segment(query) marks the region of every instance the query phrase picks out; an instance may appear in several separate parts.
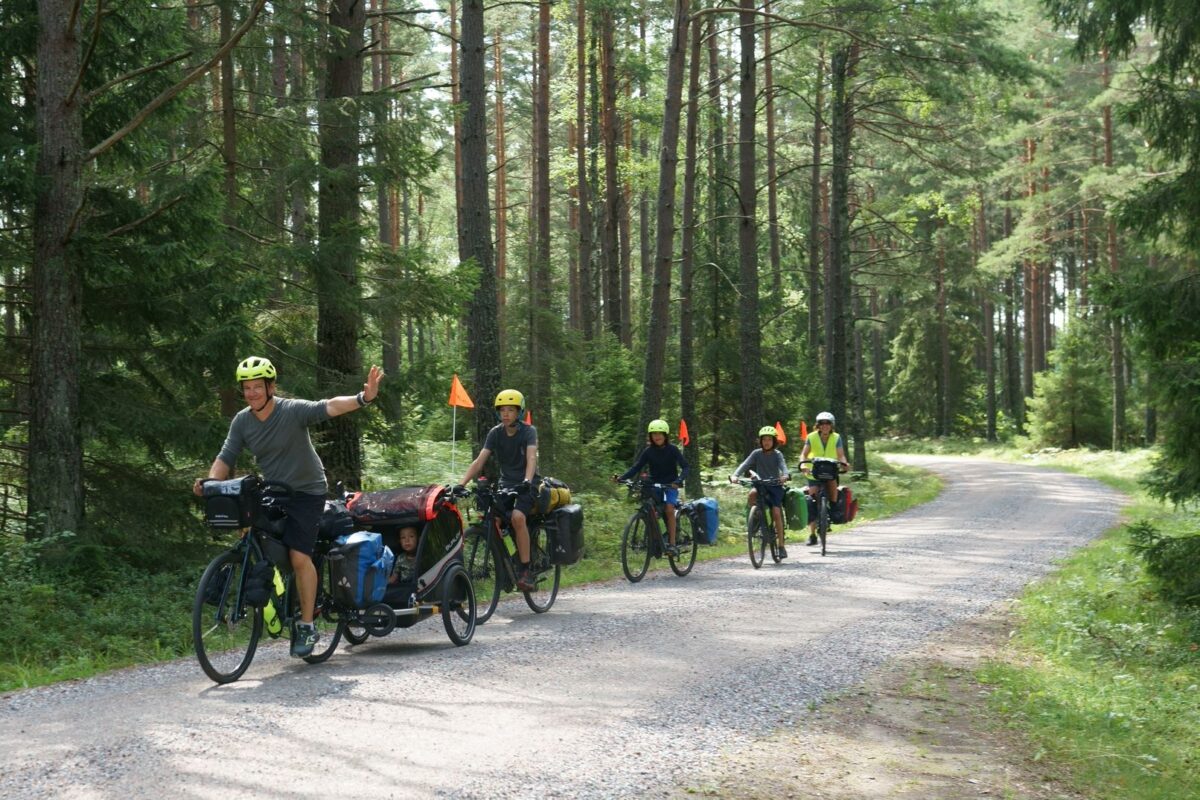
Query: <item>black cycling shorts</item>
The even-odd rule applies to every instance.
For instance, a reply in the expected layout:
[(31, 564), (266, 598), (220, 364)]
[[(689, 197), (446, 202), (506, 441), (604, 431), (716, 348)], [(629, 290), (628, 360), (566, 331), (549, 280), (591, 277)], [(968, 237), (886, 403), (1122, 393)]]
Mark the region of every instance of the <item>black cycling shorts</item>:
[(320, 518), (325, 506), (325, 497), (321, 495), (296, 493), (289, 497), (278, 498), (276, 502), (286, 508), (287, 514), (282, 539), (287, 548), (312, 556), (316, 542)]

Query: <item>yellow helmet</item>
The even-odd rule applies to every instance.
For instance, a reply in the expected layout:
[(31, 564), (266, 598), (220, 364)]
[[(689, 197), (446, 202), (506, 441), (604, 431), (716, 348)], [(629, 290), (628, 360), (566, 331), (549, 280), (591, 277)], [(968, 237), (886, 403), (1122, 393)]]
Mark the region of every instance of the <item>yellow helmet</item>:
[(654, 419), (648, 423), (647, 432), (650, 433), (658, 433), (669, 434), (670, 430), (668, 423), (662, 419)]
[(268, 359), (256, 356), (250, 356), (239, 363), (236, 372), (237, 383), (250, 380), (263, 379), (270, 381), (276, 380), (277, 375), (276, 369)]
[(525, 410), (525, 400), (524, 396), (520, 391), (513, 389), (506, 389), (499, 392), (495, 399), (494, 406), (497, 408), (504, 406), (517, 406), (521, 412)]
[(778, 432), (774, 426), (763, 426), (758, 432), (758, 438), (762, 438), (764, 436), (778, 437)]

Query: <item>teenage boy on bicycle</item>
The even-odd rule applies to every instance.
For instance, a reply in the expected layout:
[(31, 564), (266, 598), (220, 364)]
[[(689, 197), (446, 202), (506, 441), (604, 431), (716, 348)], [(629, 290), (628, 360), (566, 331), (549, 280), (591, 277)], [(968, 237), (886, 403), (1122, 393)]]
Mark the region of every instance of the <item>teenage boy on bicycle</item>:
[[(790, 473), (787, 468), (783, 455), (776, 447), (776, 430), (774, 426), (763, 426), (758, 433), (759, 445), (734, 472), (729, 479), (731, 483), (735, 483), (740, 475), (749, 470), (755, 472), (760, 480), (780, 479), (781, 483), (790, 481)], [(780, 559), (788, 558), (784, 544), (785, 539), (782, 507), (784, 496), (784, 487), (780, 485), (764, 486), (763, 503), (771, 512), (777, 537), (777, 549)], [(751, 506), (755, 505), (757, 489), (751, 489), (748, 501)]]
[(469, 466), (461, 482), (464, 486), (481, 473), (489, 457), (494, 453), (501, 472), (500, 487), (504, 489), (516, 488), (518, 492), (510, 518), (520, 564), (516, 587), (524, 593), (536, 590), (536, 577), (530, 569), (530, 541), (527, 518), (532, 510), (535, 498), (532, 487), (537, 465), (537, 432), (533, 426), (525, 424), (520, 418), (525, 406), (524, 394), (514, 389), (506, 389), (497, 394), (494, 404), (502, 422), (490, 430), (477, 457)]
[[(291, 655), (297, 657), (309, 656), (320, 637), (313, 621), (318, 576), (312, 558), (321, 513), (324, 509), (327, 486), (323, 465), (312, 444), (308, 431), (310, 426), (364, 407), (376, 399), (384, 371), (372, 365), (362, 390), (356, 394), (315, 401), (278, 397), (275, 388), (277, 370), (268, 359), (251, 355), (239, 363), (235, 374), (247, 406), (234, 416), (226, 439), (207, 476), (207, 480), (224, 480), (230, 476), (243, 449), (251, 451), (267, 483), (283, 483), (293, 488), (293, 496), (285, 500), (287, 513), (282, 539), (288, 549), (299, 595), (301, 618), (292, 634)], [(192, 489), (200, 497), (204, 479), (197, 479)]]
[[(825, 411), (818, 414), (816, 418), (816, 430), (809, 434), (803, 447), (800, 458), (801, 462), (811, 458), (833, 459), (839, 462), (840, 471), (844, 472), (849, 469), (840, 434), (834, 432), (835, 419), (832, 413)], [(816, 532), (816, 515), (813, 511), (811, 503), (814, 487), (820, 486), (822, 482), (812, 479), (810, 465), (808, 482), (810, 503), (810, 535), (807, 545), (812, 546), (818, 543)], [(836, 505), (838, 498), (838, 481), (836, 477), (831, 480), (825, 481), (826, 493), (830, 499), (830, 503)]]
[(617, 482), (631, 478), (646, 466), (652, 483), (662, 484), (665, 488), (655, 490), (657, 503), (663, 506), (668, 534), (668, 553), (673, 556), (678, 555), (676, 544), (676, 522), (675, 513), (679, 500), (679, 491), (688, 474), (688, 465), (680, 450), (666, 440), (670, 429), (666, 420), (654, 419), (647, 425), (648, 445), (641, 452), (635, 463), (624, 473), (612, 479)]

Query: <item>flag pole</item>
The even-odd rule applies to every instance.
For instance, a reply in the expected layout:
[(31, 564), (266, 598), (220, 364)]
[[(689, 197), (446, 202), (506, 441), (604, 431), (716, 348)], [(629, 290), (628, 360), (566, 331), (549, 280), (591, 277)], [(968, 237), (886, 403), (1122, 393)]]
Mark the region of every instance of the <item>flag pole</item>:
[(452, 449), (451, 470), (452, 474), (456, 474), (455, 464), (456, 442), (456, 425), (457, 405), (452, 406)]

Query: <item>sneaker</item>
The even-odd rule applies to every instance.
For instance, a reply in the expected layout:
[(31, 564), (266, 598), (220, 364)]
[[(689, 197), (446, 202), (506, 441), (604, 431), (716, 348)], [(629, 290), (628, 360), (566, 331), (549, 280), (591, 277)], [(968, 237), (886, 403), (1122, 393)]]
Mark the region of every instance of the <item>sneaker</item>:
[(818, 539), (815, 533), (810, 535), (806, 546), (814, 546), (818, 544)]
[(315, 625), (301, 623), (297, 623), (294, 630), (291, 643), (291, 656), (301, 658), (310, 656), (320, 637)]
[(527, 567), (519, 573), (517, 580), (517, 587), (520, 592), (531, 592), (536, 590), (536, 577), (528, 567)]
[(788, 556), (786, 549), (787, 548), (783, 546), (779, 546), (777, 550), (780, 559), (786, 559)]
[(679, 547), (676, 545), (672, 545), (668, 544), (664, 546), (664, 551), (666, 555), (672, 558), (677, 558), (679, 555)]

